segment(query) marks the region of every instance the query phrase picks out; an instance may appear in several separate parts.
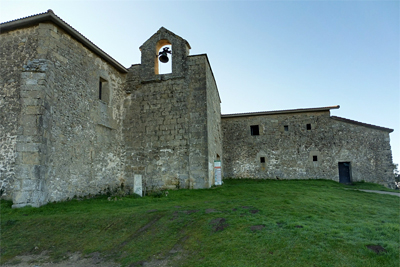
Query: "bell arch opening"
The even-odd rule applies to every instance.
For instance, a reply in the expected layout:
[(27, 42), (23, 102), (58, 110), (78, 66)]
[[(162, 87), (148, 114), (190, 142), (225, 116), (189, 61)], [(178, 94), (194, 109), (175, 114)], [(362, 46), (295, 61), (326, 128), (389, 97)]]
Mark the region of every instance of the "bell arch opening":
[[(155, 65), (154, 69), (156, 75), (161, 74), (165, 74), (172, 73), (172, 45), (168, 40), (164, 39), (161, 40), (156, 43), (156, 54)], [(166, 60), (168, 61), (164, 63), (159, 61), (162, 60), (164, 61)]]

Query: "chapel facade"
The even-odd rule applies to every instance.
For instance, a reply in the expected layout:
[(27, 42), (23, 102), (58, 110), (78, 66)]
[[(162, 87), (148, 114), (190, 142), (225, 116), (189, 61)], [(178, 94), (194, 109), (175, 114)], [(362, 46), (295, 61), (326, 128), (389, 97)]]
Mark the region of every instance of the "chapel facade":
[[(1, 38), (0, 104), (0, 182), (2, 198), (13, 200), (13, 207), (40, 206), (53, 201), (60, 201), (79, 196), (94, 195), (120, 189), (141, 195), (145, 190), (166, 189), (192, 189), (207, 188), (220, 183), (219, 176), (235, 178), (278, 179), (330, 179), (340, 182), (365, 181), (379, 183), (389, 187), (394, 185), (393, 166), (389, 137), (390, 129), (330, 116), (330, 110), (339, 106), (308, 109), (221, 115), (219, 92), (207, 55), (189, 55), (190, 45), (186, 40), (162, 27), (141, 46), (141, 63), (126, 68), (49, 10), (44, 13), (0, 24)], [(172, 63), (172, 73), (159, 75), (159, 54), (167, 45), (172, 53), (168, 55)]]

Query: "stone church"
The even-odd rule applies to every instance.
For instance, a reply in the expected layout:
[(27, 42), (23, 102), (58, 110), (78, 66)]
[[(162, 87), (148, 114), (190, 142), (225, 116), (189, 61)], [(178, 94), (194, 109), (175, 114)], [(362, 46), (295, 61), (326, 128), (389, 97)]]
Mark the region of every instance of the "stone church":
[[(221, 115), (220, 106), (221, 101), (213, 73), (207, 55), (189, 55), (190, 45), (186, 40), (162, 27), (141, 46), (141, 63), (126, 68), (68, 24), (50, 11), (0, 24), (1, 61), (0, 76), (0, 176), (1, 198), (13, 200), (13, 207), (33, 206), (37, 207), (53, 201), (60, 201), (79, 196), (94, 195), (122, 188), (140, 195), (147, 190), (187, 188), (191, 189), (208, 188), (221, 182), (221, 177), (229, 178), (282, 179), (329, 179), (340, 182), (365, 181), (378, 183), (390, 187), (394, 185), (393, 167), (389, 135), (394, 130), (329, 115), (331, 110), (340, 106)], [(159, 74), (159, 60), (172, 62), (172, 71), (168, 74)]]

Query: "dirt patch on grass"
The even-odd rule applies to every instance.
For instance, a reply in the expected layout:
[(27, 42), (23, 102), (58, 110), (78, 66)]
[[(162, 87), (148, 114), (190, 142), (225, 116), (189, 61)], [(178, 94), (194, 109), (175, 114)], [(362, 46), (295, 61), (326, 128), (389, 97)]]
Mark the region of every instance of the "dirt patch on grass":
[(200, 210), (187, 210), (182, 212), (185, 212), (183, 213), (190, 214), (195, 213), (199, 211)]
[[(253, 207), (249, 206), (243, 206), (240, 208), (245, 209), (250, 210), (248, 211), (252, 214), (255, 214), (259, 212), (259, 210)], [(236, 208), (232, 210), (234, 211), (238, 210), (236, 209)], [(240, 214), (243, 215), (245, 214)]]
[(189, 237), (189, 235), (187, 235), (178, 240), (178, 241), (173, 247), (173, 248), (168, 251), (168, 253), (160, 255), (154, 256), (151, 260), (145, 261), (140, 261), (130, 264), (129, 267), (140, 267), (138, 266), (152, 267), (176, 266), (178, 265), (177, 263), (185, 259), (188, 255), (183, 248), (183, 246), (185, 242)]
[(173, 221), (178, 219), (179, 217), (179, 213), (180, 212), (176, 211), (172, 214), (172, 218), (169, 220)]
[(147, 210), (147, 213), (151, 213), (159, 211), (156, 209), (150, 209), (152, 210)]
[(371, 250), (375, 252), (377, 254), (383, 253), (386, 252), (386, 249), (379, 245), (367, 245), (366, 247)]
[(142, 227), (136, 231), (131, 235), (114, 250), (117, 251), (118, 251), (127, 244), (132, 241), (144, 232), (145, 232), (160, 220), (163, 216), (161, 215), (156, 215), (152, 220)]
[(205, 212), (207, 214), (211, 213), (220, 212), (214, 209), (206, 209)]
[(53, 262), (50, 258), (47, 251), (45, 251), (40, 254), (34, 255), (29, 255), (17, 256), (13, 259), (6, 263), (1, 265), (1, 267), (25, 267), (29, 266), (42, 267), (72, 267), (70, 266), (79, 267), (90, 267), (94, 266), (99, 267), (118, 267), (121, 265), (112, 261), (107, 261), (97, 252), (84, 256), (79, 252), (71, 253), (64, 257), (62, 261), (57, 262)]
[[(107, 260), (105, 256), (98, 252), (94, 252), (84, 256), (79, 252), (71, 253), (66, 256), (60, 261), (55, 262), (50, 258), (49, 253), (46, 251), (39, 254), (18, 256), (6, 263), (0, 265), (0, 267), (75, 267), (120, 267), (121, 265), (111, 260)], [(164, 253), (154, 256), (150, 259), (145, 261), (144, 260), (132, 263), (128, 266), (133, 267), (140, 266), (151, 267), (177, 266), (179, 262), (185, 260), (189, 255), (187, 251), (184, 248), (185, 243), (190, 236), (189, 235), (185, 235), (177, 241), (173, 247)], [(147, 229), (155, 221), (153, 220), (140, 229), (139, 232)]]
[(265, 225), (254, 225), (256, 226), (252, 226), (251, 225), (250, 230), (254, 232), (262, 230), (264, 227), (265, 229)]
[(210, 224), (211, 225), (214, 232), (222, 231), (230, 225), (227, 223), (225, 218), (216, 218), (211, 221)]
[(286, 223), (284, 222), (276, 222), (276, 225), (281, 228), (281, 227), (286, 226)]

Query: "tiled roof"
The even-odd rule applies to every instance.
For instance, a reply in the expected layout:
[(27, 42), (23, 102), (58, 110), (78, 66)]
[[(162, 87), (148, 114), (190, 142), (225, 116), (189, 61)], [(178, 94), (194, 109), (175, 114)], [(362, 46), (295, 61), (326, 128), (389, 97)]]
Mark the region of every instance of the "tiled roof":
[(360, 122), (344, 118), (335, 116), (331, 116), (331, 118), (335, 120), (344, 122), (349, 123), (366, 127), (380, 130), (389, 132), (389, 133), (394, 131), (393, 129), (382, 127), (365, 123)]
[(332, 109), (337, 109), (341, 106), (337, 105), (335, 106), (322, 107), (312, 108), (292, 109), (288, 110), (265, 111), (259, 112), (242, 113), (228, 114), (222, 114), (221, 117), (224, 118), (236, 117), (257, 116), (264, 115), (283, 114), (296, 113), (313, 112), (328, 111)]
[(120, 72), (127, 73), (128, 71), (126, 68), (105, 52), (98, 47), (74, 28), (64, 21), (59, 17), (50, 9), (46, 12), (10, 21), (6, 22), (0, 24), (0, 33), (3, 33), (17, 29), (31, 26), (43, 22), (49, 21), (53, 23), (61, 28), (70, 35), (85, 46), (94, 53), (106, 61), (114, 67)]

